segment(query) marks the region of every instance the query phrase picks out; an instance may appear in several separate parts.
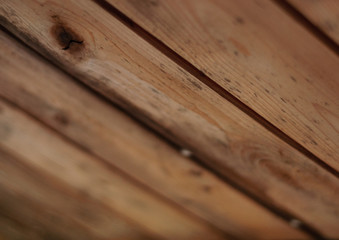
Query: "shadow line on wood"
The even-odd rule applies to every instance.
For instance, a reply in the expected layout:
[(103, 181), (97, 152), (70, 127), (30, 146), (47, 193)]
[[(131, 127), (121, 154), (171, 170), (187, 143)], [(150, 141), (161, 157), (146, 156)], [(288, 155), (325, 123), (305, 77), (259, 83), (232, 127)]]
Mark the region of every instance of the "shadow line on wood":
[[(157, 199), (174, 208), (186, 215), (190, 218), (195, 220), (209, 227), (219, 234), (227, 239), (240, 239), (221, 229), (195, 214), (174, 201), (173, 201), (162, 194), (154, 190), (150, 187), (143, 183), (139, 181), (127, 172), (114, 165), (110, 163), (100, 156), (89, 149), (85, 146), (70, 138), (57, 130), (51, 126), (45, 123), (34, 115), (27, 111), (18, 104), (0, 95), (0, 100), (17, 109), (31, 118), (38, 123), (52, 131), (66, 142), (75, 147), (81, 150), (90, 156), (100, 164), (104, 166), (108, 169), (113, 172), (117, 172), (121, 177), (140, 189), (145, 192), (148, 193)], [(134, 224), (138, 224), (135, 220), (131, 219), (126, 216), (123, 218), (127, 219)], [(80, 82), (79, 80), (75, 82)]]
[(265, 128), (272, 133), (292, 147), (294, 148), (312, 160), (318, 165), (339, 178), (339, 172), (323, 161), (310, 151), (284, 132), (263, 117), (251, 108), (238, 99), (209, 77), (184, 58), (169, 47), (160, 40), (147, 31), (119, 10), (105, 0), (92, 0), (121, 22), (154, 47), (203, 83), (219, 95), (228, 101)]
[(291, 4), (286, 0), (273, 0), (274, 4), (275, 3), (282, 9), (297, 22), (301, 25), (311, 33), (317, 38), (326, 46), (330, 49), (337, 55), (339, 56), (339, 45), (321, 29), (314, 24)]
[[(303, 221), (303, 219), (288, 212), (274, 205), (264, 201), (242, 187), (236, 182), (220, 173), (206, 164), (197, 157), (193, 155), (189, 159), (201, 166), (221, 180), (232, 187), (253, 200), (270, 211), (278, 217), (288, 222), (289, 223), (295, 219), (299, 219), (302, 223), (298, 228), (314, 237), (316, 239), (326, 239), (318, 231)], [(132, 114), (113, 102), (105, 96), (97, 92), (69, 73), (59, 66), (56, 65), (17, 37), (4, 27), (0, 25), (0, 29), (10, 36), (13, 40), (17, 41), (32, 51), (64, 73), (72, 78), (76, 84), (93, 94), (101, 100), (115, 107), (136, 121), (144, 128), (151, 132), (172, 147), (178, 150), (183, 149), (176, 142), (155, 130), (133, 115)], [(46, 124), (38, 118), (24, 109), (19, 105), (7, 99), (0, 96), (0, 99), (2, 99), (9, 104), (12, 105), (42, 124), (55, 132), (60, 136), (62, 136), (65, 140), (75, 145), (91, 155), (93, 155), (103, 163), (110, 168), (113, 168), (117, 170), (134, 183), (152, 193), (174, 206), (182, 209), (191, 216), (196, 217), (196, 215), (168, 199), (161, 194), (151, 189), (128, 174), (107, 162), (99, 156), (80, 144), (69, 138), (52, 127)], [(130, 25), (135, 25), (132, 21)], [(229, 233), (225, 233), (227, 237)]]

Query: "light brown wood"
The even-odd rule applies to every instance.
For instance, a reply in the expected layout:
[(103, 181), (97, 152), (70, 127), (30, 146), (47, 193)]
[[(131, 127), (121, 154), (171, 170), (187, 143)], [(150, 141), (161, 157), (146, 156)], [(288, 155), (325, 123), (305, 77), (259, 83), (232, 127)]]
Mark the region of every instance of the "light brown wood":
[[(177, 208), (162, 201), (128, 180), (114, 169), (108, 167), (99, 160), (74, 147), (52, 131), (42, 126), (37, 122), (28, 117), (11, 106), (1, 101), (0, 104), (1, 113), (0, 124), (1, 128), (0, 137), (0, 147), (8, 152), (13, 154), (25, 164), (39, 172), (55, 182), (59, 185), (74, 189), (85, 198), (93, 199), (115, 212), (126, 217), (132, 222), (156, 238), (167, 239), (225, 239), (225, 236), (209, 227), (203, 222), (182, 212)], [(6, 181), (0, 185), (8, 185), (10, 181)], [(24, 191), (17, 185), (18, 190)], [(15, 181), (16, 174), (13, 178)]]
[(0, 95), (8, 99), (84, 147), (130, 175), (134, 178), (180, 205), (194, 214), (198, 215), (215, 226), (239, 238), (248, 239), (274, 239), (277, 235), (289, 239), (302, 239), (307, 237), (252, 201), (239, 193), (203, 168), (184, 157), (120, 112), (94, 96), (78, 85), (69, 77), (29, 51), (4, 34), (0, 32), (0, 48), (2, 53), (0, 57), (0, 63), (2, 67), (0, 71)]
[(339, 96), (339, 58), (320, 41), (290, 17), (271, 1), (259, 1), (215, 0), (211, 1), (197, 0), (174, 1), (170, 0), (157, 1), (151, 0), (145, 1), (131, 0), (127, 1), (115, 0), (107, 0), (120, 10), (170, 47), (221, 86), (318, 157), (339, 172)]
[[(264, 201), (290, 212), (328, 236), (338, 236), (338, 201), (339, 187), (338, 179), (271, 133), (203, 84), (135, 34), (93, 2), (75, 1), (60, 2), (52, 1), (28, 1), (22, 2), (2, 0), (0, 9), (1, 23), (31, 46), (67, 71), (94, 88), (158, 130), (187, 147), (202, 160)], [(65, 51), (60, 29), (65, 29), (70, 35), (83, 43), (73, 45)]]
[(333, 40), (339, 45), (339, 2), (336, 0), (287, 0), (292, 5), (302, 14), (315, 25), (317, 26)]
[(36, 170), (26, 166), (2, 149), (0, 149), (0, 167), (1, 171), (0, 178), (0, 236), (7, 236), (3, 239), (72, 239), (77, 240), (82, 239), (86, 240), (93, 239), (147, 239), (151, 238), (134, 226), (120, 216), (116, 214), (108, 208), (103, 206), (100, 201), (96, 201), (73, 188), (62, 185), (49, 176), (45, 176)]

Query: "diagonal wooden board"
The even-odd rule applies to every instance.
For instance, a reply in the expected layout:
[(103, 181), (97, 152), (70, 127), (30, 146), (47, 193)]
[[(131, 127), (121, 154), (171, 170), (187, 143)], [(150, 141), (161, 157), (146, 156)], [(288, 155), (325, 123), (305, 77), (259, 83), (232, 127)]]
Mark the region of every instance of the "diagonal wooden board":
[[(97, 5), (91, 2), (71, 1), (60, 3), (55, 1), (41, 2), (26, 1), (19, 4), (15, 1), (7, 1), (1, 0), (1, 23), (34, 48), (70, 73), (102, 93), (180, 144), (186, 145), (202, 160), (264, 201), (289, 211), (329, 236), (337, 236), (338, 213), (338, 179), (285, 143), (207, 87), (131, 31)], [(60, 29), (64, 30), (83, 44), (73, 44), (67, 51), (63, 50), (64, 46), (60, 40)]]
[(236, 98), (248, 106), (330, 166), (339, 172), (339, 96), (339, 58), (322, 43), (281, 9), (271, 1), (259, 1), (215, 0), (211, 1), (197, 0), (166, 0), (162, 1), (154, 0), (139, 1), (135, 0), (122, 1), (118, 0), (107, 0), (112, 4), (208, 76), (222, 88), (233, 94)]
[(288, 0), (289, 3), (294, 7), (302, 14), (311, 22), (318, 27), (325, 33), (333, 40), (339, 45), (339, 2), (336, 0)]
[[(12, 153), (19, 158), (20, 161), (46, 176), (47, 180), (55, 181), (58, 185), (73, 189), (83, 196), (98, 201), (108, 209), (122, 215), (141, 228), (155, 238), (168, 239), (206, 239), (207, 237), (211, 239), (228, 239), (223, 234), (210, 227), (202, 221), (186, 214), (182, 212), (174, 206), (168, 204), (132, 182), (117, 170), (109, 167), (99, 159), (88, 154), (79, 148), (75, 147), (51, 130), (43, 126), (38, 122), (27, 116), (5, 102), (0, 101), (1, 115), (1, 129), (0, 148)], [(6, 180), (3, 184), (9, 183)], [(15, 175), (11, 176), (15, 179)]]
[(103, 205), (101, 201), (96, 201), (92, 198), (83, 194), (75, 188), (70, 187), (65, 184), (59, 184), (52, 176), (47, 176), (26, 164), (11, 153), (4, 151), (1, 146), (0, 153), (0, 167), (1, 171), (0, 178), (0, 204), (1, 208), (0, 215), (0, 235), (7, 239), (64, 239), (75, 240), (82, 239), (86, 240), (95, 239), (148, 239), (152, 236), (147, 234), (108, 208)]
[(2, 67), (0, 71), (0, 95), (24, 109), (34, 116), (100, 157), (109, 163), (119, 168), (147, 186), (174, 201), (179, 205), (204, 219), (220, 229), (238, 237), (245, 238), (271, 239), (277, 236), (283, 236), (287, 239), (303, 238), (300, 233), (293, 229), (269, 212), (246, 197), (240, 194), (204, 169), (181, 155), (117, 110), (111, 107), (105, 102), (101, 101), (76, 83), (71, 78), (44, 61), (2, 33), (0, 37), (0, 48), (2, 53), (0, 57), (0, 63)]

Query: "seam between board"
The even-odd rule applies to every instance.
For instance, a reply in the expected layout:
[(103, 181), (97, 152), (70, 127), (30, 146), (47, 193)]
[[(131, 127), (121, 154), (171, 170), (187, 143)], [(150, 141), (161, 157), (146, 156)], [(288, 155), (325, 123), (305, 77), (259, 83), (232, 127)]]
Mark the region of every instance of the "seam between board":
[(310, 151), (270, 122), (229, 92), (209, 77), (180, 55), (156, 37), (143, 28), (119, 10), (105, 0), (92, 0), (135, 33), (154, 47), (170, 59), (207, 86), (220, 96), (228, 101), (235, 106), (270, 132), (292, 147), (335, 176), (339, 179), (339, 171), (333, 168)]
[(319, 40), (327, 47), (332, 51), (338, 56), (339, 56), (339, 46), (336, 42), (335, 40), (334, 40), (325, 32), (311, 21), (300, 11), (296, 8), (287, 0), (273, 0), (273, 2), (291, 17), (302, 26), (309, 32)]
[[(67, 196), (74, 198), (78, 198), (75, 193), (72, 192), (73, 190), (71, 186), (66, 184), (63, 184), (61, 180), (58, 179), (54, 176), (47, 176), (48, 174), (44, 172), (37, 170), (40, 169), (34, 166), (31, 166), (26, 162), (28, 159), (20, 154), (17, 153), (5, 146), (0, 146), (0, 152), (7, 155), (11, 158), (12, 162), (15, 167), (25, 171), (32, 175), (35, 181), (40, 178), (48, 177), (47, 184), (61, 193)], [(91, 196), (86, 200), (96, 207), (102, 208), (116, 215), (124, 221), (131, 226), (140, 228), (138, 230), (143, 234), (147, 235), (147, 237), (151, 237), (151, 240), (160, 239), (158, 238), (162, 236), (158, 236), (150, 230), (143, 225), (137, 222), (132, 218), (120, 212), (113, 208), (111, 208), (105, 203), (98, 200)], [(7, 103), (9, 105), (13, 105), (11, 102), (1, 96), (0, 95), (0, 99)], [(25, 110), (22, 114), (28, 115)], [(18, 111), (22, 112), (22, 110), (18, 108)], [(40, 126), (41, 122), (38, 120)], [(86, 227), (85, 225), (82, 226)]]
[[(207, 165), (200, 160), (199, 156), (194, 156), (189, 158), (192, 162), (197, 164), (205, 169), (228, 185), (235, 189), (249, 198), (259, 205), (266, 209), (274, 215), (288, 223), (295, 219), (300, 219), (303, 224), (298, 228), (316, 239), (325, 239), (318, 231), (309, 225), (303, 219), (296, 216), (281, 208), (267, 202), (251, 193), (243, 187)], [(172, 139), (160, 133), (123, 108), (114, 103), (105, 96), (100, 94), (68, 72), (58, 65), (54, 63), (34, 49), (25, 43), (4, 27), (0, 25), (0, 30), (4, 31), (7, 35), (32, 51), (44, 60), (55, 67), (59, 70), (73, 79), (76, 84), (97, 97), (102, 101), (114, 107), (131, 118), (141, 126), (168, 144), (175, 149), (179, 150), (183, 148)], [(19, 109), (34, 119), (55, 132), (64, 139), (74, 144), (78, 147), (82, 149), (87, 153), (92, 155), (111, 167), (116, 169), (127, 177), (130, 178), (138, 184), (142, 185), (148, 190), (158, 196), (164, 199), (170, 203), (190, 214), (209, 224), (211, 226), (219, 230), (216, 226), (212, 225), (206, 220), (198, 216), (189, 210), (185, 208), (158, 192), (140, 182), (129, 175), (119, 168), (112, 165), (105, 160), (85, 148), (80, 144), (74, 141), (47, 124), (45, 123), (37, 117), (1, 95), (0, 98)], [(226, 235), (230, 234), (223, 231)], [(133, 22), (129, 23), (134, 26)]]
[[(116, 171), (118, 175), (131, 184), (136, 187), (140, 189), (147, 194), (149, 194), (156, 199), (165, 204), (176, 209), (194, 222), (200, 223), (211, 229), (212, 231), (221, 236), (230, 237), (233, 239), (237, 239), (237, 238), (224, 230), (220, 229), (216, 226), (205, 219), (197, 215), (192, 211), (182, 206), (175, 201), (170, 199), (160, 192), (157, 191), (145, 184), (141, 182), (124, 170), (114, 165), (95, 153), (85, 146), (72, 139), (66, 135), (48, 124), (44, 122), (34, 115), (27, 111), (19, 105), (8, 99), (0, 95), (0, 100), (13, 107), (17, 110), (26, 115), (34, 121), (39, 123), (42, 127), (52, 131), (57, 137), (61, 137), (63, 141), (67, 142), (72, 146), (88, 155), (101, 165), (105, 166), (111, 171)], [(155, 236), (155, 233), (144, 226), (147, 231)], [(140, 226), (140, 224), (134, 221), (131, 217), (126, 216), (124, 217), (132, 219), (135, 224)]]

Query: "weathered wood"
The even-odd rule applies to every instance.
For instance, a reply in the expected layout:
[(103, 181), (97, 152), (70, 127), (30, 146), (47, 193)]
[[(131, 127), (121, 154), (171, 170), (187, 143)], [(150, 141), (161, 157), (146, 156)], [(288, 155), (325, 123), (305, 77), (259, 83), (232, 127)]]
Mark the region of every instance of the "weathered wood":
[(333, 40), (339, 45), (339, 2), (336, 0), (287, 0), (291, 4), (302, 14), (315, 25), (321, 29), (324, 32)]
[[(99, 202), (108, 209), (126, 217), (131, 222), (143, 229), (155, 238), (168, 239), (226, 239), (223, 235), (198, 219), (181, 212), (178, 208), (169, 204), (154, 196), (129, 180), (115, 169), (108, 166), (99, 159), (91, 156), (78, 148), (73, 147), (71, 143), (66, 141), (51, 130), (42, 126), (37, 122), (23, 114), (15, 108), (2, 101), (0, 103), (1, 114), (0, 117), (1, 126), (0, 139), (0, 147), (12, 153), (20, 159), (20, 161), (44, 175), (49, 179), (59, 185), (60, 187), (71, 188), (76, 191), (85, 198), (89, 198)], [(16, 175), (12, 175), (13, 181), (6, 181), (1, 185), (6, 185), (15, 180)], [(16, 187), (20, 190), (20, 185)]]
[(145, 1), (131, 0), (127, 1), (113, 0), (107, 0), (115, 6), (182, 56), (223, 88), (231, 93), (285, 133), (329, 165), (339, 171), (339, 104), (338, 94), (339, 90), (339, 58), (320, 41), (285, 13), (271, 1), (227, 1), (219, 0), (211, 1), (197, 0), (157, 1), (151, 0)]
[[(167, 136), (189, 148), (203, 161), (264, 201), (277, 207), (287, 210), (318, 229), (328, 236), (338, 236), (338, 204), (339, 184), (337, 178), (288, 145), (199, 81), (138, 36), (93, 2), (75, 1), (66, 1), (61, 3), (56, 1), (28, 1), (22, 2), (1, 0), (1, 23), (31, 46), (69, 72), (122, 106)], [(60, 34), (60, 29), (63, 29), (82, 44), (73, 44), (66, 50), (60, 39), (65, 34)]]
[(240, 194), (203, 168), (198, 166), (184, 157), (126, 116), (106, 103), (99, 100), (76, 83), (68, 76), (59, 71), (25, 48), (19, 45), (12, 39), (0, 32), (0, 49), (2, 53), (0, 57), (0, 63), (2, 67), (0, 71), (0, 95), (13, 102), (33, 115), (113, 165), (121, 169), (139, 181), (170, 199), (191, 212), (198, 215), (215, 226), (239, 238), (250, 239), (274, 239), (277, 235), (286, 239), (305, 238), (301, 234), (246, 197)]
[(100, 201), (95, 201), (90, 197), (76, 191), (76, 189), (65, 186), (64, 184), (60, 185), (49, 176), (45, 176), (38, 171), (22, 164), (14, 157), (0, 148), (0, 167), (1, 171), (0, 178), (0, 236), (7, 237), (3, 239), (71, 239), (77, 240), (82, 239), (86, 240), (93, 239), (147, 239), (151, 238), (137, 228), (121, 217), (100, 204)]

